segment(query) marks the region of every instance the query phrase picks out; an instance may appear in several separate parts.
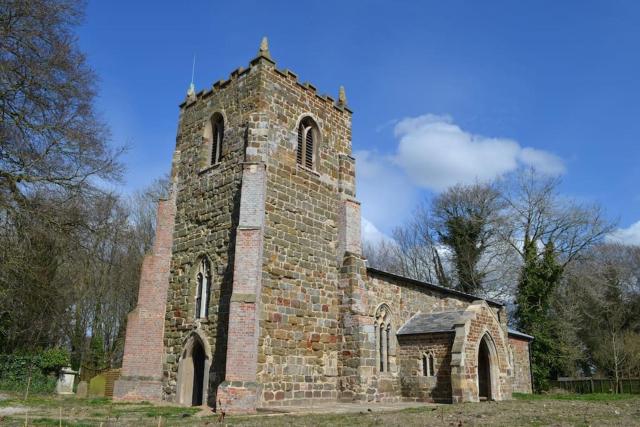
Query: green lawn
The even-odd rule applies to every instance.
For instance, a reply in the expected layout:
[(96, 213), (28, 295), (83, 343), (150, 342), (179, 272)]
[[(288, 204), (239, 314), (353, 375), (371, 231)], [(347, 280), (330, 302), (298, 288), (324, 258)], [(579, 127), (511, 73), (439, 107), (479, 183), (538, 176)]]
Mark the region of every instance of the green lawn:
[(569, 393), (565, 394), (561, 393), (553, 394), (534, 394), (514, 393), (513, 396), (515, 400), (559, 400), (582, 401), (600, 401), (604, 402), (611, 401), (628, 400), (639, 399), (640, 395), (634, 394), (622, 394), (600, 393), (575, 394)]

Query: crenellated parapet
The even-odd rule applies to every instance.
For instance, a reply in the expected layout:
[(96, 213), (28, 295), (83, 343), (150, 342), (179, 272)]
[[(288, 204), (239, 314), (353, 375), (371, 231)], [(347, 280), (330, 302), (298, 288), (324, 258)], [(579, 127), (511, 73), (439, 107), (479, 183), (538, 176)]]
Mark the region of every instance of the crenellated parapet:
[(214, 93), (224, 89), (235, 82), (239, 81), (245, 76), (260, 69), (260, 67), (270, 67), (279, 75), (283, 78), (293, 83), (302, 89), (312, 94), (325, 104), (334, 108), (339, 111), (352, 114), (352, 110), (347, 105), (344, 87), (340, 88), (337, 101), (334, 97), (327, 94), (320, 94), (315, 86), (308, 82), (301, 82), (297, 74), (288, 69), (280, 69), (276, 67), (276, 62), (272, 60), (270, 55), (261, 50), (255, 58), (251, 60), (247, 67), (240, 66), (231, 72), (227, 79), (221, 79), (213, 83), (209, 89), (204, 89), (187, 95), (186, 99), (178, 106), (181, 108), (186, 108), (190, 107), (198, 101), (205, 100)]

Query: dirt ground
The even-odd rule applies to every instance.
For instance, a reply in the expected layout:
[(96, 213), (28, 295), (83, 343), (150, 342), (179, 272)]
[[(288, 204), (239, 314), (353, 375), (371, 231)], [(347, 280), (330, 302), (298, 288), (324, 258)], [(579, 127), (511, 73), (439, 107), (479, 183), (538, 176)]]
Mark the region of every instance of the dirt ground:
[(188, 408), (166, 405), (114, 403), (107, 399), (83, 399), (35, 396), (25, 402), (16, 396), (7, 395), (0, 402), (0, 426), (48, 425), (109, 427), (114, 426), (214, 426), (218, 425), (241, 426), (457, 426), (640, 426), (640, 396), (574, 395), (522, 397), (510, 401), (473, 404), (449, 405), (418, 404), (384, 405), (373, 404), (318, 406), (311, 408), (298, 408), (290, 412), (261, 413), (251, 416), (228, 416), (222, 421), (207, 408)]

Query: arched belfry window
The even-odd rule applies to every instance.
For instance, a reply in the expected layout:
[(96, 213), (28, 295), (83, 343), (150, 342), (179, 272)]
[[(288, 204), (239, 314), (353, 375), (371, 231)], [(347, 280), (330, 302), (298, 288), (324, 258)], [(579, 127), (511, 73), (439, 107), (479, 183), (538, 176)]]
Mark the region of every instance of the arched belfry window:
[(211, 158), (211, 164), (217, 164), (221, 160), (223, 143), (224, 131), (224, 122), (221, 114), (215, 114), (212, 119), (212, 128), (213, 134)]
[(207, 259), (203, 257), (200, 261), (196, 278), (196, 289), (195, 312), (195, 319), (208, 318), (208, 313), (209, 299), (211, 284), (211, 270), (210, 265)]
[(224, 119), (220, 113), (215, 113), (205, 125), (204, 138), (204, 156), (203, 160), (204, 162), (203, 167), (205, 167), (219, 163), (222, 157), (222, 153), (224, 136)]
[(319, 132), (316, 124), (311, 117), (304, 117), (300, 122), (298, 129), (297, 163), (313, 170), (316, 160), (316, 152), (319, 141)]
[(376, 361), (379, 372), (388, 372), (391, 370), (390, 361), (392, 336), (391, 313), (389, 308), (385, 303), (376, 310), (374, 329), (376, 337)]

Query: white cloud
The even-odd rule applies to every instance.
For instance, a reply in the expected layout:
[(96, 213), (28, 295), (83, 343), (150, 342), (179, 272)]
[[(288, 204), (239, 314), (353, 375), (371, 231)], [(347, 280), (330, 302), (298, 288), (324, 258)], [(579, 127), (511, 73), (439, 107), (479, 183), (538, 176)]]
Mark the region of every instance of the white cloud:
[(606, 240), (611, 243), (618, 243), (628, 245), (640, 245), (640, 221), (638, 221), (625, 228), (621, 228), (617, 229), (611, 233), (607, 237), (606, 235)]
[(421, 196), (420, 187), (438, 191), (442, 191), (454, 184), (489, 180), (523, 167), (532, 167), (542, 174), (556, 175), (566, 172), (562, 160), (553, 154), (542, 150), (522, 146), (516, 141), (503, 138), (490, 138), (466, 132), (453, 122), (452, 117), (428, 114), (390, 121), (383, 124), (380, 129), (393, 125), (398, 144), (393, 155), (364, 150), (354, 152), (357, 174), (357, 195), (362, 204), (362, 229), (364, 238), (378, 239), (393, 228), (407, 220)]
[(383, 233), (370, 221), (363, 216), (361, 219), (361, 229), (362, 239), (363, 243), (366, 242), (376, 245), (383, 241), (394, 241), (390, 237)]
[(518, 158), (522, 163), (539, 171), (540, 173), (551, 176), (557, 176), (566, 173), (566, 168), (562, 160), (555, 155), (542, 150), (540, 150), (528, 147), (523, 147), (519, 153)]
[(401, 167), (416, 185), (437, 191), (441, 191), (452, 185), (459, 183), (467, 184), (479, 181), (486, 181), (513, 171), (522, 166), (534, 167), (539, 173), (554, 175), (564, 173), (565, 168), (561, 159), (552, 153), (528, 147), (522, 147), (514, 140), (503, 138), (491, 138), (466, 132), (453, 122), (452, 117), (427, 114), (422, 116), (406, 118), (398, 122), (395, 127), (395, 135), (399, 140), (398, 149), (394, 159), (395, 163)]
[(386, 231), (399, 224), (409, 216), (417, 199), (417, 190), (408, 179), (405, 174), (398, 166), (394, 164), (391, 158), (369, 151), (356, 151), (354, 155), (356, 159), (357, 196), (362, 204), (362, 216), (367, 218), (369, 222)]

